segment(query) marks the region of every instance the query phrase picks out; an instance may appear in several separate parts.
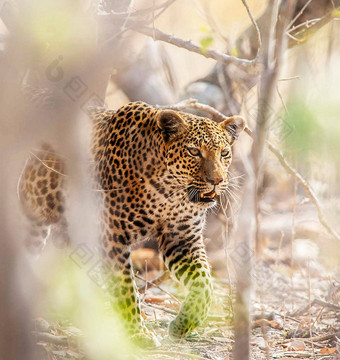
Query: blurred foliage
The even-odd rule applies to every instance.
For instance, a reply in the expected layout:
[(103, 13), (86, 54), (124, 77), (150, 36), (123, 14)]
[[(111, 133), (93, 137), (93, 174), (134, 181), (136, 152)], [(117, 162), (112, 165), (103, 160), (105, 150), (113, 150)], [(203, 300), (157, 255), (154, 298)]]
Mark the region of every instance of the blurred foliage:
[(50, 272), (45, 273), (47, 284), (43, 298), (47, 299), (47, 303), (46, 316), (50, 317), (52, 321), (58, 322), (62, 321), (62, 324), (75, 326), (79, 328), (83, 334), (82, 341), (82, 347), (84, 348), (89, 359), (97, 360), (128, 359), (133, 358), (133, 354), (136, 350), (129, 340), (129, 337), (125, 335), (123, 328), (117, 315), (115, 315), (109, 303), (109, 298), (104, 289), (92, 281), (88, 276), (86, 268), (81, 268), (72, 261), (70, 257), (64, 258), (56, 257)]
[(320, 160), (334, 162), (336, 166), (340, 166), (340, 144), (339, 140), (340, 128), (340, 124), (338, 120), (338, 105), (334, 104), (330, 101), (327, 101), (327, 97), (320, 98), (318, 102), (313, 102), (313, 104), (308, 104), (305, 99), (293, 95), (287, 106), (288, 113), (283, 117), (282, 128), (283, 149), (289, 155), (294, 155), (299, 160), (305, 162), (311, 161), (311, 156)]
[(87, 2), (63, 0), (56, 2), (52, 0), (34, 0), (30, 1), (24, 1), (20, 9), (22, 21), (16, 25), (16, 30), (20, 36), (23, 36), (30, 56), (33, 62), (33, 67), (38, 65), (39, 63), (48, 64), (58, 56), (63, 56), (64, 60), (63, 67), (74, 66), (78, 66), (81, 59), (86, 58), (94, 51), (96, 44), (96, 35), (97, 37), (96, 25), (89, 11)]
[(303, 100), (293, 98), (287, 105), (287, 112), (282, 121), (282, 133), (283, 145), (285, 152), (296, 155), (295, 156), (299, 159), (305, 160), (309, 155), (310, 150), (315, 149), (320, 141), (320, 130), (321, 130), (316, 117), (312, 110), (307, 107)]

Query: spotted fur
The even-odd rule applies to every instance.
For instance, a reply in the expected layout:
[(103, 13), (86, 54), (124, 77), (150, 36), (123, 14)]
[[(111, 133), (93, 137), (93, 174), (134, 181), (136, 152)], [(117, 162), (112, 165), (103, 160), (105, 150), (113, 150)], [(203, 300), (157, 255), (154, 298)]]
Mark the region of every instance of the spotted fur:
[[(203, 322), (207, 315), (211, 301), (212, 293), (211, 276), (202, 236), (207, 210), (216, 205), (215, 194), (219, 195), (226, 190), (228, 183), (228, 168), (232, 160), (231, 147), (245, 123), (239, 118), (230, 118), (219, 124), (209, 119), (171, 110), (161, 110), (141, 102), (133, 102), (115, 111), (92, 111), (93, 125), (92, 155), (94, 160), (94, 178), (103, 204), (100, 217), (100, 232), (103, 256), (113, 271), (108, 284), (114, 307), (118, 309), (130, 334), (135, 335), (144, 331), (138, 298), (130, 258), (131, 244), (153, 238), (158, 239), (159, 249), (172, 276), (187, 288), (188, 294), (181, 306), (179, 313), (169, 326), (169, 335), (174, 338), (184, 337)], [(65, 228), (64, 162), (47, 146), (36, 156), (32, 156), (23, 172), (19, 187), (20, 198), (32, 224), (31, 235), (36, 245), (41, 245), (41, 238), (47, 238), (49, 225), (60, 224)]]

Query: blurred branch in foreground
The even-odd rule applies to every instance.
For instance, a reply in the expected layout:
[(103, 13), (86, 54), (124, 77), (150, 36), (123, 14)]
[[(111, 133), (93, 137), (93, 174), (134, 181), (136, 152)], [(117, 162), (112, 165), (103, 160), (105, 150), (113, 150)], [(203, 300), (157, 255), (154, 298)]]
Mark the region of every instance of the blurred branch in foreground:
[(8, 82), (11, 73), (1, 72), (4, 58), (0, 62), (0, 109), (0, 132), (1, 136), (0, 143), (0, 197), (1, 201), (0, 208), (0, 227), (1, 231), (0, 240), (0, 354), (0, 360), (15, 360), (22, 359), (33, 360), (33, 344), (30, 334), (33, 299), (35, 295), (35, 286), (28, 265), (23, 256), (23, 251), (20, 247), (18, 226), (20, 215), (13, 201), (17, 179), (16, 175), (16, 162), (23, 159), (19, 156), (20, 151), (13, 149), (13, 144), (18, 144), (22, 124), (19, 120), (19, 111), (13, 111), (16, 106), (13, 96), (14, 92), (14, 86)]
[(292, 17), (295, 4), (295, 0), (288, 0), (281, 5), (280, 12), (278, 12), (278, 1), (269, 2), (268, 37), (263, 40), (263, 47), (261, 52), (264, 69), (261, 74), (259, 89), (259, 104), (253, 145), (252, 150), (245, 161), (249, 162), (251, 171), (248, 171), (237, 227), (233, 234), (239, 246), (243, 248), (243, 255), (238, 262), (234, 263), (236, 274), (235, 330), (235, 343), (233, 349), (233, 356), (235, 360), (250, 359), (250, 303), (252, 283), (252, 257), (254, 244), (259, 251), (259, 223), (258, 219), (259, 209), (258, 201), (259, 197), (259, 184), (262, 183), (265, 140), (268, 134), (269, 106), (272, 102), (276, 84), (281, 67), (282, 58), (287, 41), (284, 30)]
[[(15, 233), (8, 222), (8, 192), (2, 175), (0, 181), (1, 188), (0, 191), (1, 202), (0, 215), (0, 223), (1, 231), (0, 244), (1, 248), (0, 255), (0, 360), (15, 360), (22, 359), (33, 360), (33, 345), (30, 333), (32, 303), (25, 290), (34, 288), (26, 265), (23, 260), (22, 251), (18, 250)], [(8, 176), (8, 167), (6, 171), (1, 171), (1, 174)], [(2, 146), (1, 151), (2, 155), (6, 154)], [(1, 167), (5, 163), (1, 161)]]
[[(94, 40), (85, 29), (91, 20), (81, 4), (73, 4), (67, 0), (60, 1), (57, 5), (50, 1), (27, 1), (20, 2), (17, 7), (10, 7), (8, 2), (8, 13), (1, 12), (1, 19), (9, 19), (6, 36), (0, 59), (0, 106), (1, 110), (0, 133), (1, 163), (0, 188), (1, 203), (0, 214), (0, 224), (2, 229), (0, 259), (1, 272), (0, 293), (0, 357), (5, 356), (6, 360), (46, 358), (47, 354), (43, 347), (38, 348), (39, 353), (33, 355), (32, 318), (37, 307), (42, 300), (30, 276), (34, 264), (23, 261), (21, 253), (25, 251), (25, 235), (21, 228), (24, 222), (19, 211), (16, 187), (22, 167), (31, 148), (37, 146), (41, 141), (50, 142), (57, 147), (68, 160), (71, 192), (68, 221), (72, 240), (79, 243), (93, 242), (97, 239), (93, 223), (92, 199), (88, 191), (88, 172), (85, 166), (88, 146), (86, 142), (84, 116), (78, 116), (82, 109), (81, 105), (90, 94), (105, 93), (106, 81), (97, 87), (98, 75), (97, 68), (104, 68), (96, 57)], [(25, 102), (22, 89), (25, 83), (34, 84), (39, 90), (31, 94), (33, 98), (29, 107)], [(51, 97), (60, 105), (52, 109), (46, 109), (46, 89), (50, 90)], [(52, 18), (58, 26), (51, 26)], [(41, 19), (42, 12), (46, 18)]]

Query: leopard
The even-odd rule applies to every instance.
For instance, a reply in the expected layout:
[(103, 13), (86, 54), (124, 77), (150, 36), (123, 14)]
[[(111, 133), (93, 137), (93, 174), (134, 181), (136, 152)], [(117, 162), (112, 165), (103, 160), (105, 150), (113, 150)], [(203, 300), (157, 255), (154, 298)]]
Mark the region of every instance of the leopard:
[[(91, 171), (100, 201), (99, 220), (101, 253), (105, 264), (109, 264), (110, 277), (106, 284), (113, 307), (118, 311), (128, 333), (133, 337), (148, 333), (140, 308), (140, 299), (131, 262), (131, 246), (149, 239), (155, 239), (166, 267), (174, 279), (184, 286), (187, 293), (175, 318), (169, 323), (168, 332), (171, 339), (180, 339), (188, 335), (205, 321), (212, 301), (213, 288), (211, 271), (205, 249), (203, 233), (208, 211), (217, 206), (220, 196), (228, 189), (229, 177), (229, 168), (232, 162), (232, 147), (245, 126), (245, 120), (239, 116), (232, 116), (219, 123), (209, 118), (169, 108), (162, 108), (138, 101), (129, 103), (116, 110), (96, 109), (89, 112), (92, 124), (91, 147), (90, 151), (93, 167)], [(59, 228), (61, 233), (67, 234), (67, 220), (64, 212), (67, 207), (67, 181), (65, 161), (46, 143), (38, 153), (28, 159), (18, 186), (20, 202), (31, 225), (27, 237), (27, 243), (41, 249), (46, 242), (52, 226)]]

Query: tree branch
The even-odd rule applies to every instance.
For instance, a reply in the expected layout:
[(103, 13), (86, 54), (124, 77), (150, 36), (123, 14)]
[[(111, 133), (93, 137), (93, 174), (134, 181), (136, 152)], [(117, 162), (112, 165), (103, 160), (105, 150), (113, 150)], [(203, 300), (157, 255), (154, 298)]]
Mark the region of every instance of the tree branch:
[(205, 57), (213, 59), (221, 63), (226, 65), (231, 63), (240, 66), (245, 67), (249, 67), (254, 68), (254, 65), (258, 65), (257, 57), (250, 60), (246, 59), (243, 59), (214, 50), (203, 49), (199, 45), (195, 43), (190, 40), (184, 40), (173, 35), (160, 31), (159, 29), (142, 26), (135, 23), (134, 25), (131, 25), (131, 29), (154, 39), (155, 40), (159, 40), (187, 50), (196, 53)]

